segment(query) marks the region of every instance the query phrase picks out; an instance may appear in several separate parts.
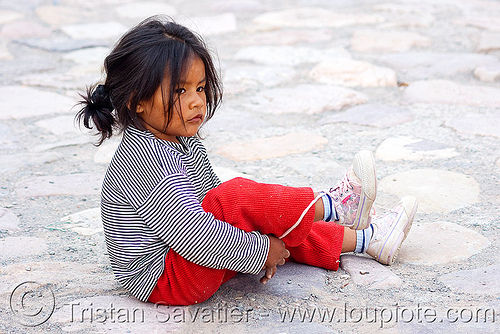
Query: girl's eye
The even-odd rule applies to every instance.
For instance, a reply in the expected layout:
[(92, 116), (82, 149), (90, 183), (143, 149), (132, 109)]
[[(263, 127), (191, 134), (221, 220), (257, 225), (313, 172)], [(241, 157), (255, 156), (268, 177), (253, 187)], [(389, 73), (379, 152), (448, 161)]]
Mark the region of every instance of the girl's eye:
[(177, 94), (181, 94), (185, 93), (186, 90), (183, 88), (178, 88), (176, 91)]
[(197, 88), (197, 91), (200, 92), (204, 92), (205, 91), (205, 87), (203, 86), (201, 86)]

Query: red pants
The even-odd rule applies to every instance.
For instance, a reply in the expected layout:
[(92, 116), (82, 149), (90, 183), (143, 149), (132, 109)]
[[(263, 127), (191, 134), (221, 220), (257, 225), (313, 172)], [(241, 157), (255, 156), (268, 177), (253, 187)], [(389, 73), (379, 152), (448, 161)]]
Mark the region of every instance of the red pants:
[[(211, 212), (216, 218), (248, 232), (253, 231), (280, 236), (291, 226), (296, 222), (304, 210), (315, 197), (311, 188), (297, 188), (278, 185), (264, 184), (241, 178), (237, 178), (224, 183), (208, 192), (202, 203), (203, 209), (207, 212)], [(169, 305), (189, 305), (203, 302), (213, 295), (222, 284), (234, 276), (236, 272), (225, 269), (215, 269), (201, 266), (186, 260), (171, 249), (166, 254), (164, 272), (157, 283), (149, 298), (150, 302), (156, 303), (160, 302)], [(344, 236), (344, 227), (331, 223), (321, 221), (313, 223), (314, 211), (314, 205), (304, 217), (302, 221), (292, 232), (282, 239), (291, 255), (290, 260), (297, 262), (332, 270), (337, 270)]]

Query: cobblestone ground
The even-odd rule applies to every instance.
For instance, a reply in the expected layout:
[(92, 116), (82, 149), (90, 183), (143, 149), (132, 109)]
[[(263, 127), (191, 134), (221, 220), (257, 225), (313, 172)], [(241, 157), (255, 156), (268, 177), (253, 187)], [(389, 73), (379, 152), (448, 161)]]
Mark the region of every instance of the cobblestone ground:
[[(351, 333), (379, 331), (385, 333), (498, 332), (500, 321), (500, 209), (500, 1), (411, 0), (386, 1), (279, 0), (203, 1), (53, 0), (0, 1), (0, 333), (58, 333), (267, 332), (277, 333), (334, 332)], [(378, 207), (390, 207), (402, 195), (415, 194), (421, 203), (413, 228), (394, 266), (388, 268), (362, 256), (343, 255), (341, 268), (336, 273), (293, 263), (282, 267), (266, 287), (258, 283), (259, 276), (241, 275), (226, 284), (208, 301), (197, 306), (178, 308), (157, 307), (136, 301), (114, 281), (107, 257), (99, 215), (99, 187), (118, 140), (114, 139), (95, 149), (94, 137), (73, 127), (78, 91), (99, 80), (103, 58), (120, 35), (143, 18), (159, 12), (201, 31), (218, 57), (226, 91), (224, 106), (205, 128), (205, 145), (222, 180), (241, 175), (260, 181), (320, 189), (335, 184), (358, 150), (369, 149), (375, 153), (379, 183)]]

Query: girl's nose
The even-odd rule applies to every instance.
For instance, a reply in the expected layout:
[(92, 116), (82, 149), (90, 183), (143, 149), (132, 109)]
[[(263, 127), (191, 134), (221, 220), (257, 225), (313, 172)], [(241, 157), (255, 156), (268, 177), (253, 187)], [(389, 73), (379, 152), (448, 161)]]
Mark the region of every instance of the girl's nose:
[(193, 93), (191, 97), (189, 103), (189, 108), (192, 109), (200, 108), (204, 106), (205, 102), (204, 95), (203, 95), (199, 93)]

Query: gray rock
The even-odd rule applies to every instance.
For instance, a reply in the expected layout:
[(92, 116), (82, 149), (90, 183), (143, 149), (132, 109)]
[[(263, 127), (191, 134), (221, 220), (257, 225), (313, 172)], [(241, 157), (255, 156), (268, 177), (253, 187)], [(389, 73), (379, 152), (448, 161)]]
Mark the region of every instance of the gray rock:
[(422, 224), (414, 224), (407, 238), (401, 248), (398, 258), (399, 262), (426, 266), (441, 265), (465, 261), (471, 256), (480, 252), (490, 245), (490, 241), (476, 232), (470, 229), (454, 223), (441, 221)]
[(344, 48), (322, 49), (318, 49), (307, 47), (293, 47), (285, 45), (283, 46), (251, 46), (245, 47), (238, 51), (234, 56), (235, 60), (250, 61), (262, 64), (270, 65), (297, 66), (306, 63), (316, 63), (326, 59), (346, 57), (347, 58), (351, 56)]
[(337, 58), (335, 59), (328, 59), (321, 62), (310, 71), (309, 76), (315, 81), (327, 84), (348, 86), (377, 87), (396, 86), (397, 82), (397, 76), (394, 70), (377, 66), (367, 62), (353, 60), (348, 58)]
[(496, 264), (497, 265), (492, 265), (475, 269), (458, 271), (440, 276), (439, 280), (445, 284), (453, 290), (463, 293), (490, 295), (500, 295), (500, 286), (498, 283), (500, 279), (500, 265)]
[(52, 52), (65, 52), (88, 48), (90, 47), (107, 46), (109, 43), (100, 40), (88, 39), (76, 39), (61, 37), (56, 37), (54, 38), (33, 38), (17, 39), (16, 42), (17, 43), (31, 47), (40, 49)]
[(404, 108), (381, 104), (364, 104), (350, 108), (346, 111), (326, 116), (324, 121), (329, 122), (345, 122), (357, 124), (366, 125), (382, 128), (390, 127), (409, 122), (413, 120), (413, 114)]
[(277, 136), (265, 138), (261, 138), (245, 141), (238, 141), (230, 143), (217, 149), (216, 154), (235, 161), (250, 161), (280, 157), (295, 153), (307, 152), (327, 143), (327, 139), (321, 136), (303, 132), (295, 132), (281, 136)]
[(51, 30), (44, 26), (34, 22), (30, 21), (17, 21), (9, 23), (3, 25), (0, 31), (0, 36), (7, 39), (12, 39), (34, 37), (47, 37), (51, 35)]
[(418, 33), (405, 31), (391, 31), (369, 30), (358, 30), (353, 35), (351, 41), (351, 49), (360, 52), (376, 52), (381, 53), (400, 52), (404, 52), (408, 51), (414, 47), (428, 47), (431, 43), (431, 39)]
[(478, 135), (485, 136), (492, 136), (500, 138), (500, 128), (498, 125), (500, 121), (500, 114), (490, 112), (481, 114), (477, 113), (472, 113), (466, 114), (456, 118), (448, 119), (445, 124), (461, 133)]
[(498, 58), (492, 55), (477, 54), (471, 53), (444, 53), (422, 52), (406, 52), (384, 55), (377, 58), (379, 62), (397, 70), (399, 76), (404, 76), (411, 80), (420, 79), (451, 78), (460, 73), (469, 73), (473, 71), (478, 67), (498, 63)]
[(273, 30), (292, 27), (299, 28), (342, 27), (357, 24), (376, 24), (384, 21), (383, 17), (378, 15), (366, 14), (351, 14), (335, 12), (321, 8), (311, 7), (303, 7), (301, 8), (294, 8), (264, 13), (254, 18), (253, 22), (256, 24), (255, 30)]
[(43, 115), (50, 115), (63, 112), (68, 112), (75, 105), (75, 101), (68, 97), (58, 94), (27, 87), (19, 86), (2, 86), (0, 89), (0, 100), (2, 100), (3, 106), (0, 112), (0, 119), (18, 119)]
[(439, 103), (477, 106), (496, 107), (500, 104), (500, 88), (478, 86), (462, 85), (451, 81), (441, 80), (430, 80), (428, 81), (418, 81), (409, 85), (403, 93), (402, 100), (408, 103)]
[(296, 76), (296, 72), (293, 68), (284, 66), (242, 66), (240, 67), (233, 67), (226, 70), (224, 77), (225, 84), (237, 83), (252, 87), (258, 86), (262, 85), (268, 87), (276, 86), (284, 82), (291, 81)]
[(93, 174), (81, 173), (64, 175), (42, 176), (26, 179), (17, 183), (15, 193), (19, 197), (23, 197), (58, 196), (75, 195), (73, 196), (84, 195), (92, 195), (97, 196), (99, 192), (102, 181), (102, 176)]
[(46, 243), (43, 239), (34, 237), (18, 237), (10, 236), (5, 238), (0, 239), (0, 252), (4, 261), (18, 258), (34, 256), (40, 255), (44, 254), (48, 247)]
[(302, 85), (291, 88), (277, 88), (261, 91), (251, 98), (250, 103), (245, 103), (244, 106), (251, 110), (272, 114), (284, 114), (288, 113), (311, 114), (321, 113), (326, 111), (339, 110), (367, 102), (369, 97), (355, 90), (338, 86), (320, 85), (310, 85)]
[[(440, 212), (445, 213), (472, 205), (479, 202), (480, 187), (478, 183), (473, 177), (459, 173), (441, 170), (427, 169), (412, 169), (412, 170), (396, 173), (385, 177), (378, 183), (380, 192), (395, 195), (400, 198), (407, 195), (412, 195), (418, 198), (419, 202), (419, 211), (430, 213), (431, 212)], [(376, 199), (383, 201), (383, 193), (382, 196)]]
[(231, 12), (227, 12), (225, 13), (213, 16), (196, 17), (192, 17), (176, 16), (176, 21), (201, 34), (204, 36), (212, 36), (221, 35), (233, 32), (237, 30), (237, 20), (235, 14)]
[(128, 30), (125, 26), (118, 22), (110, 21), (111, 22), (93, 23), (89, 23), (75, 24), (65, 25), (61, 26), (61, 30), (70, 37), (74, 39), (114, 39), (120, 36)]
[(493, 32), (485, 31), (487, 32), (482, 32), (479, 43), (476, 49), (480, 52), (489, 52), (496, 51), (500, 50), (500, 36), (499, 32)]
[(9, 22), (17, 20), (23, 17), (23, 14), (19, 12), (8, 10), (1, 10), (0, 13), (0, 24), (4, 24)]
[(327, 271), (325, 269), (289, 262), (284, 265), (279, 267), (276, 274), (268, 283), (264, 285), (259, 282), (260, 278), (263, 276), (263, 272), (258, 275), (242, 274), (238, 274), (233, 278), (224, 284), (221, 289), (228, 289), (245, 293), (270, 294), (272, 295), (283, 296), (300, 299), (307, 298), (312, 294), (320, 296), (325, 286), (326, 275)]
[(17, 232), (15, 231), (20, 231), (19, 224), (20, 222), (18, 218), (13, 212), (8, 209), (4, 208), (0, 208), (0, 230), (5, 230), (10, 233)]
[(120, 5), (115, 8), (116, 13), (121, 17), (126, 18), (140, 19), (141, 20), (151, 16), (160, 14), (165, 15), (169, 15), (171, 16), (177, 14), (177, 9), (173, 6), (165, 3), (157, 2), (146, 2), (134, 3), (127, 3)]
[(381, 264), (370, 258), (353, 255), (344, 255), (341, 256), (340, 263), (341, 268), (350, 274), (352, 282), (355, 284), (365, 286), (369, 289), (388, 289), (399, 288), (403, 281), (389, 269)]
[(448, 159), (459, 155), (455, 148), (441, 143), (426, 139), (420, 139), (400, 136), (388, 138), (382, 142), (376, 151), (376, 158), (386, 161), (397, 161), (404, 160), (417, 161), (443, 159)]
[(492, 63), (487, 65), (477, 67), (474, 71), (474, 76), (482, 81), (488, 82), (492, 82), (499, 81), (500, 79), (500, 62), (496, 63)]

